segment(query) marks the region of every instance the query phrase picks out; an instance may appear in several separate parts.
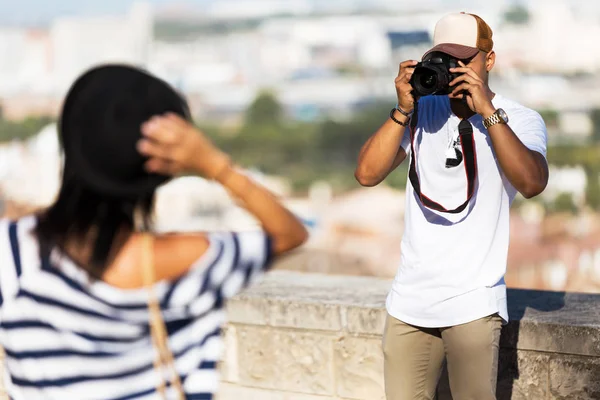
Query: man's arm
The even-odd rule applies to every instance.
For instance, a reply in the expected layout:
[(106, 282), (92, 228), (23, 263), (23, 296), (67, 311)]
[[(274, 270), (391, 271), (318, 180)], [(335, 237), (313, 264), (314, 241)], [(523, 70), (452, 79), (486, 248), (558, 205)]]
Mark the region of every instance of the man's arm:
[(537, 196), (544, 190), (548, 182), (549, 174), (547, 161), (543, 155), (537, 151), (531, 150), (525, 146), (509, 126), (505, 124), (497, 124), (490, 127), (488, 130), (498, 161), (502, 170), (509, 181), (513, 186), (517, 190), (527, 199)]
[[(403, 139), (406, 128), (389, 119), (371, 136), (361, 149), (358, 160), (358, 164), (355, 173), (355, 177), (360, 184), (368, 187), (375, 186), (382, 182), (389, 174), (403, 162), (406, 157), (406, 153), (401, 144)], [(409, 119), (395, 110), (395, 117), (403, 123)]]
[[(510, 183), (526, 198), (531, 198), (541, 193), (545, 188), (548, 182), (548, 166), (545, 158), (540, 152), (532, 150), (525, 145), (509, 125), (498, 123), (488, 128), (488, 133), (501, 168)], [(467, 102), (471, 110), (481, 115), (484, 119), (489, 117), (496, 111), (491, 101), (494, 95), (484, 81), (470, 68), (459, 62), (462, 67), (449, 69), (450, 71), (462, 74), (449, 84), (455, 87), (449, 98), (462, 98), (462, 91), (468, 91)], [(541, 126), (535, 126), (536, 121), (531, 121), (534, 126), (530, 126), (524, 129), (532, 129), (534, 136), (538, 134), (540, 129), (545, 129)], [(525, 137), (529, 135), (524, 132), (519, 132), (519, 136)], [(538, 122), (543, 125), (543, 121)]]
[[(409, 128), (399, 124), (389, 118), (367, 141), (362, 147), (358, 159), (358, 163), (355, 173), (355, 177), (362, 186), (375, 186), (381, 182), (396, 168), (403, 162), (406, 157), (407, 136)], [(412, 87), (409, 83), (417, 61), (409, 60), (400, 64), (398, 75), (395, 79), (395, 84), (399, 108), (408, 114), (412, 112), (414, 107), (414, 99), (412, 95)], [(408, 126), (409, 118), (395, 109), (394, 118), (403, 124)]]

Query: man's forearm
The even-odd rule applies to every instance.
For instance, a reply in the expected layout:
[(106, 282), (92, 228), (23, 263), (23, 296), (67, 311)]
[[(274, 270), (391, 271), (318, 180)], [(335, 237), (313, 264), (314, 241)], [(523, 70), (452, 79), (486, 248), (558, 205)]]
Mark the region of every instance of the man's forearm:
[(530, 198), (539, 194), (545, 189), (548, 179), (548, 169), (547, 164), (543, 156), (539, 153), (531, 150), (526, 147), (515, 134), (509, 126), (505, 124), (497, 124), (490, 127), (488, 131), (499, 163), (502, 170), (511, 184), (526, 198)]
[[(359, 183), (364, 186), (373, 186), (383, 181), (388, 174), (404, 160), (406, 154), (400, 146), (406, 129), (410, 129), (398, 124), (389, 118), (369, 139), (361, 149), (358, 160), (358, 165), (355, 172), (355, 176)], [(408, 118), (396, 111), (395, 118), (404, 123), (408, 121)]]

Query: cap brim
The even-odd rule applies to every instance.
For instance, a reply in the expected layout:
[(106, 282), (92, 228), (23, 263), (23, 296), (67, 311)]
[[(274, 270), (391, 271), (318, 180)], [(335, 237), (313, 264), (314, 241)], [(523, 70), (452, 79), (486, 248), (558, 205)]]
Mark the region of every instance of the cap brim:
[(429, 54), (433, 52), (440, 52), (448, 54), (453, 57), (460, 59), (468, 59), (473, 57), (479, 52), (478, 48), (456, 44), (448, 43), (443, 43), (435, 46), (425, 53), (422, 58), (425, 58)]

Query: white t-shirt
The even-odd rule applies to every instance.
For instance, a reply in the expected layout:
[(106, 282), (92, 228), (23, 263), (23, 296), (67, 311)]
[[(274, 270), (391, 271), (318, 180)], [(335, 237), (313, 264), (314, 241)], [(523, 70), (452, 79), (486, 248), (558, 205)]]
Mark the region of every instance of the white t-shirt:
[[(386, 303), (387, 313), (403, 322), (420, 327), (444, 327), (467, 323), (497, 312), (507, 322), (506, 286), (504, 281), (509, 243), (509, 208), (517, 192), (500, 169), (490, 137), (479, 114), (469, 119), (473, 127), (478, 171), (475, 193), (466, 209), (459, 214), (441, 213), (425, 207), (417, 197), (409, 180), (406, 192), (405, 230), (402, 242), (401, 263)], [(419, 118), (414, 144), (422, 193), (450, 210), (465, 202), (467, 189), (464, 159), (457, 167), (445, 168), (449, 145), (457, 138), (460, 119), (452, 113), (448, 96), (427, 96), (419, 100)], [(492, 101), (495, 107), (504, 109), (509, 118), (509, 125), (525, 146), (546, 156), (547, 133), (544, 121), (538, 113), (497, 94)], [(407, 127), (402, 146), (410, 157), (410, 133)]]

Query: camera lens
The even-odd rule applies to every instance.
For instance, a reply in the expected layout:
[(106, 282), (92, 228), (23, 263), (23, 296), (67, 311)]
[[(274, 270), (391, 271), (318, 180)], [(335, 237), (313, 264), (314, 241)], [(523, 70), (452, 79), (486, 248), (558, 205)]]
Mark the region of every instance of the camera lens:
[(450, 69), (458, 65), (457, 59), (445, 53), (437, 52), (430, 53), (420, 62), (416, 66), (410, 81), (416, 96), (420, 97), (432, 95), (446, 95), (450, 93), (452, 89), (448, 84), (458, 75), (450, 73)]
[(432, 71), (426, 71), (428, 72), (420, 76), (420, 85), (425, 89), (430, 90), (435, 88), (437, 83), (437, 78), (436, 74)]
[(440, 80), (438, 69), (440, 69), (435, 66), (428, 65), (426, 66), (421, 66), (416, 68), (411, 79), (411, 84), (412, 84), (416, 94), (419, 96), (425, 96), (434, 94), (439, 88)]

